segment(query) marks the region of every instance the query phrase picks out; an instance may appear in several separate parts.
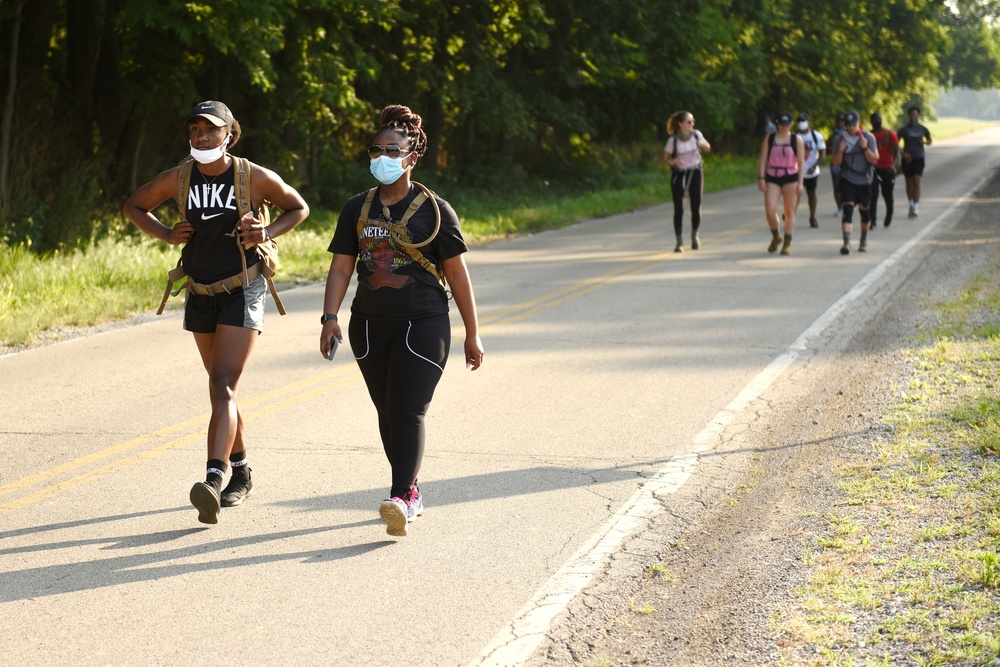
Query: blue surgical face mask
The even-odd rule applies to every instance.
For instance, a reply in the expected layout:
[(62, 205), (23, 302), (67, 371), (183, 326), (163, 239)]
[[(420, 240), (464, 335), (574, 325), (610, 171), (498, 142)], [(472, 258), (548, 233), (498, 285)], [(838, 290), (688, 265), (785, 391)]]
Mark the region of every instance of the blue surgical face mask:
[(405, 173), (405, 168), (402, 164), (402, 157), (393, 159), (385, 155), (382, 155), (377, 158), (370, 161), (370, 170), (373, 176), (380, 182), (386, 185), (390, 185), (396, 182)]

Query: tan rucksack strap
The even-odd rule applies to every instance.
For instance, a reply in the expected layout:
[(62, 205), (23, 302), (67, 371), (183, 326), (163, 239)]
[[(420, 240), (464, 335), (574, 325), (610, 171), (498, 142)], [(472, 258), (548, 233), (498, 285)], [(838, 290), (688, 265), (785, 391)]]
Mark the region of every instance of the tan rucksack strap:
[[(422, 184), (412, 181), (421, 190), (409, 205), (400, 222), (396, 223), (386, 222), (385, 220), (371, 219), (369, 215), (378, 187), (371, 188), (367, 194), (361, 210), (357, 225), (357, 233), (360, 239), (363, 228), (368, 225), (376, 226), (389, 232), (395, 243), (400, 247), (417, 263), (436, 278), (447, 293), (447, 286), (443, 273), (418, 250), (422, 247), (426, 246), (434, 240), (439, 232), (441, 223), (440, 209), (433, 192)], [(407, 224), (416, 211), (428, 200), (432, 203), (436, 217), (436, 224), (432, 233), (423, 241), (419, 243), (410, 243), (406, 231)]]
[(168, 274), (167, 286), (156, 314), (160, 315), (162, 314), (168, 299), (172, 296), (176, 296), (192, 282), (189, 278), (184, 284), (175, 291), (172, 292), (173, 284), (178, 281), (187, 277), (181, 264), (182, 260), (179, 258), (177, 264), (174, 269), (170, 270)]
[(190, 185), (192, 171), (195, 160), (189, 156), (180, 162), (178, 172), (178, 202), (180, 214), (182, 220), (186, 220), (186, 207)]

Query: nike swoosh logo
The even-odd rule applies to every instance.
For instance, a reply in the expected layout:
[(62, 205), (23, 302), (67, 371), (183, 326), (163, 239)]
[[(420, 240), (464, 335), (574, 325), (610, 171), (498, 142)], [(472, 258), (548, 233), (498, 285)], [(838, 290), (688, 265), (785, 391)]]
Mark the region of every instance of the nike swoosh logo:
[(223, 213), (219, 213), (210, 215), (203, 213), (202, 216), (202, 220), (209, 220), (216, 217), (223, 215)]

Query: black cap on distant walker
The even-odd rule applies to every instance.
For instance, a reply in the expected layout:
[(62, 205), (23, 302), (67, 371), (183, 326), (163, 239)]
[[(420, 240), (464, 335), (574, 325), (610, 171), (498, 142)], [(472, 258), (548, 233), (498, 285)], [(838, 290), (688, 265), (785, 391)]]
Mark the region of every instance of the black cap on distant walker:
[(787, 112), (780, 112), (777, 117), (777, 124), (783, 126), (791, 125), (793, 120), (791, 113)]
[(808, 113), (804, 112), (800, 112), (798, 115), (798, 121), (809, 121), (810, 117)]
[(217, 101), (204, 101), (194, 106), (189, 115), (188, 122), (197, 117), (203, 117), (218, 127), (227, 126), (232, 127), (234, 121), (232, 113), (224, 103)]
[(850, 126), (854, 126), (859, 124), (859, 116), (856, 112), (850, 111), (845, 114), (845, 121), (846, 125)]

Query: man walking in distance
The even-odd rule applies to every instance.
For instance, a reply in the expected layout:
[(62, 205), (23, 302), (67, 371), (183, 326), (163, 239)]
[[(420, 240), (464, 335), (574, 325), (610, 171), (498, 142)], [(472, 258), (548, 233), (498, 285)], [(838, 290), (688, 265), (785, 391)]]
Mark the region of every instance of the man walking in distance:
[(819, 225), (816, 217), (817, 201), (817, 186), (820, 169), (819, 165), (825, 156), (826, 144), (821, 135), (810, 127), (810, 115), (803, 112), (798, 115), (797, 125), (798, 135), (804, 144), (805, 154), (805, 171), (803, 183), (807, 195), (810, 214), (810, 226), (816, 229)]
[(869, 204), (871, 200), (871, 189), (874, 176), (874, 166), (878, 159), (876, 143), (871, 133), (861, 130), (859, 123), (859, 115), (853, 111), (845, 114), (845, 130), (831, 157), (831, 163), (841, 167), (841, 199), (843, 203), (842, 231), (843, 235), (843, 245), (839, 252), (843, 255), (849, 254), (853, 212), (856, 204), (862, 223), (862, 233), (858, 252), (866, 252), (870, 219)]
[(918, 216), (921, 191), (921, 180), (925, 165), (925, 155), (924, 146), (933, 144), (929, 130), (920, 123), (920, 108), (912, 105), (907, 111), (910, 123), (897, 131), (898, 138), (903, 142), (902, 155), (902, 167), (906, 183), (907, 196), (909, 201), (909, 217), (914, 218)]
[[(827, 148), (827, 154), (832, 157), (836, 151), (838, 143), (843, 136), (845, 125), (845, 114), (838, 114), (833, 132), (826, 142)], [(840, 190), (841, 178), (841, 167), (833, 165), (831, 160), (831, 174), (834, 196), (837, 207), (836, 216), (841, 218), (843, 214)]]
[(870, 208), (871, 216), (871, 229), (877, 227), (877, 209), (880, 193), (885, 201), (885, 208), (884, 227), (889, 227), (892, 222), (894, 198), (894, 182), (896, 174), (896, 165), (900, 158), (898, 139), (896, 133), (882, 125), (882, 116), (877, 111), (870, 116), (873, 137), (875, 138), (878, 155), (878, 160), (875, 166), (875, 183), (873, 183)]

